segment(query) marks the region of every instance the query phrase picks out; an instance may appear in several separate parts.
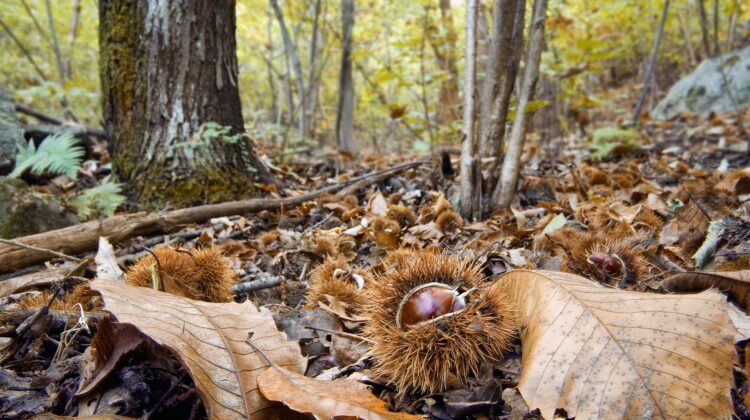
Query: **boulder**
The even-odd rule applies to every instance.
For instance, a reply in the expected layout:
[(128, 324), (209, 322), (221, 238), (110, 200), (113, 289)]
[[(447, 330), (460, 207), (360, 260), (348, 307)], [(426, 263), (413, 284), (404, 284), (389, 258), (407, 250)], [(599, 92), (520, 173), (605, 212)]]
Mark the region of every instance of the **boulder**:
[(34, 191), (23, 180), (7, 177), (0, 177), (0, 238), (8, 239), (65, 227), (78, 223), (76, 216), (67, 210), (59, 197)]
[(673, 85), (666, 96), (650, 114), (657, 119), (668, 119), (680, 113), (685, 111), (704, 116), (712, 112), (735, 111), (735, 105), (732, 96), (740, 108), (750, 106), (750, 46), (703, 62), (690, 74), (686, 76)]
[(8, 173), (12, 168), (12, 164), (15, 158), (17, 144), (24, 141), (23, 136), (24, 132), (15, 111), (15, 107), (8, 93), (0, 88), (0, 173)]

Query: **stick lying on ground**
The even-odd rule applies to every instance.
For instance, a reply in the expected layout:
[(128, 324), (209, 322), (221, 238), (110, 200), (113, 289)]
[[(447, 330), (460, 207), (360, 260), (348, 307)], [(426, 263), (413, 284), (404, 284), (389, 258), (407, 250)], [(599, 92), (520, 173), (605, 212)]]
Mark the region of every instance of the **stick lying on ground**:
[[(277, 199), (252, 199), (185, 208), (162, 213), (151, 213), (143, 212), (121, 215), (28, 236), (17, 238), (12, 241), (36, 247), (59, 252), (70, 255), (95, 250), (100, 236), (107, 237), (112, 244), (139, 235), (149, 235), (167, 232), (185, 224), (202, 222), (213, 218), (244, 214), (267, 210), (277, 210), (294, 207), (311, 200), (325, 193), (333, 193), (355, 184), (360, 188), (379, 182), (386, 178), (429, 162), (431, 160), (418, 160), (397, 165), (383, 170), (371, 172), (334, 185), (297, 196)], [(0, 273), (10, 272), (50, 259), (50, 253), (2, 242), (0, 246)]]

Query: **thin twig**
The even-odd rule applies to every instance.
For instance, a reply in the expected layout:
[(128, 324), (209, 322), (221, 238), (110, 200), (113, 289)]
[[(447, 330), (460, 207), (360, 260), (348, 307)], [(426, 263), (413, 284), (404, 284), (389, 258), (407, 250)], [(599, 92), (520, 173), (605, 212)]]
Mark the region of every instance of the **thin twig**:
[(307, 326), (304, 328), (308, 329), (325, 332), (350, 338), (362, 341), (372, 343), (376, 343), (373, 340), (366, 338), (353, 334), (341, 331), (337, 331), (318, 327)]
[(230, 286), (230, 290), (236, 294), (245, 293), (275, 287), (281, 285), (281, 278), (277, 276), (271, 276), (264, 278), (248, 281), (239, 282)]
[(170, 396), (179, 384), (180, 385), (187, 375), (184, 370), (179, 377), (176, 382), (173, 383), (167, 391), (162, 394), (161, 397), (150, 411), (144, 415), (143, 420), (149, 420), (161, 407), (166, 400), (168, 396)]
[(52, 43), (47, 34), (33, 13), (26, 0), (20, 0), (27, 13), (31, 19), (37, 29), (39, 33), (45, 40), (52, 48)]
[(249, 345), (265, 359), (270, 366), (278, 370), (282, 375), (286, 376), (283, 369), (282, 369), (275, 363), (254, 343), (252, 341), (253, 332), (249, 332), (246, 342)]
[(76, 122), (68, 121), (51, 116), (21, 104), (15, 103), (14, 106), (16, 112), (29, 115), (39, 120), (50, 124), (68, 127), (71, 127), (75, 130), (81, 130), (74, 133), (79, 134), (88, 135), (100, 138), (108, 139), (109, 137), (108, 133), (103, 129), (90, 127), (84, 127), (77, 123)]
[(310, 232), (324, 223), (329, 219), (332, 217), (333, 213), (330, 213), (326, 215), (326, 217), (321, 220), (303, 231), (303, 235)]
[(12, 240), (2, 239), (0, 237), (0, 243), (30, 250), (42, 253), (50, 254), (79, 264), (83, 260), (66, 254), (51, 250), (37, 247), (29, 245)]

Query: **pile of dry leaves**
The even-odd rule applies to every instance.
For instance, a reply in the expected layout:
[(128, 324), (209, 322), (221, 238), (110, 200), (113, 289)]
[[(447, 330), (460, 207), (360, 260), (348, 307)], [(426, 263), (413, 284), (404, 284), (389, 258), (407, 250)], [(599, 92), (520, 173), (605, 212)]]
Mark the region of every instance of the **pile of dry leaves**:
[[(746, 340), (750, 332), (750, 180), (748, 136), (740, 114), (702, 120), (687, 115), (669, 122), (646, 125), (635, 142), (608, 148), (603, 160), (591, 160), (587, 145), (567, 140), (529, 147), (515, 205), (480, 221), (466, 222), (456, 213), (454, 171), (437, 161), (364, 188), (322, 195), (293, 209), (215, 219), (162, 236), (133, 238), (111, 245), (102, 238), (97, 254), (77, 264), (52, 259), (42, 270), (5, 276), (1, 283), (0, 418), (23, 418), (42, 413), (160, 418), (291, 418), (305, 415), (371, 418), (495, 418), (647, 416), (681, 418), (747, 416)], [(313, 161), (280, 168), (305, 191), (395, 163), (373, 156), (338, 174), (340, 164)], [(270, 194), (292, 195), (300, 191), (268, 189)]]

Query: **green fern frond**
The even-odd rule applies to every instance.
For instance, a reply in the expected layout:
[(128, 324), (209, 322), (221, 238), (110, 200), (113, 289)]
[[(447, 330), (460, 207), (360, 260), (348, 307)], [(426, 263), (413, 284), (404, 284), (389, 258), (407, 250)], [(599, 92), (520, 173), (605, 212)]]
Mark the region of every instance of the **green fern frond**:
[(108, 177), (103, 180), (99, 186), (85, 190), (77, 197), (70, 202), (76, 210), (79, 218), (84, 221), (99, 217), (107, 217), (112, 216), (118, 207), (125, 202), (125, 198), (122, 194), (122, 184), (110, 180)]
[(25, 147), (21, 144), (16, 145), (18, 149), (14, 171), (9, 175), (16, 178), (29, 168), (36, 175), (46, 172), (54, 174), (64, 174), (75, 180), (85, 152), (84, 148), (80, 147), (77, 140), (71, 132), (58, 133), (47, 137), (37, 149), (32, 140)]

